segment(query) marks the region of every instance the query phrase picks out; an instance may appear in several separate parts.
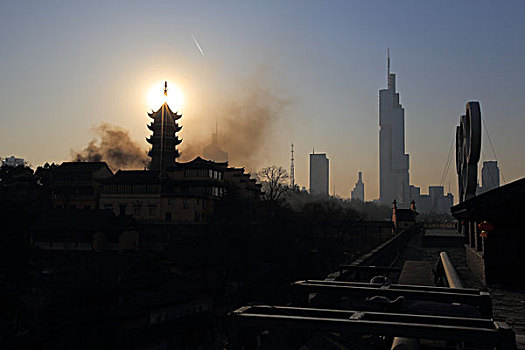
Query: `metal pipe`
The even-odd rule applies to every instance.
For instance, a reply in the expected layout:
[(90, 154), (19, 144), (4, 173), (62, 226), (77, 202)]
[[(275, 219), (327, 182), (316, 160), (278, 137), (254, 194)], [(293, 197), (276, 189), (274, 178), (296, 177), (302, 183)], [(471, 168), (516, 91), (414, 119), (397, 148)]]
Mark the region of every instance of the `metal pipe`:
[(440, 258), (447, 281), (448, 286), (451, 288), (463, 288), (463, 286), (456, 270), (449, 257), (447, 253), (443, 251), (443, 252), (440, 253)]

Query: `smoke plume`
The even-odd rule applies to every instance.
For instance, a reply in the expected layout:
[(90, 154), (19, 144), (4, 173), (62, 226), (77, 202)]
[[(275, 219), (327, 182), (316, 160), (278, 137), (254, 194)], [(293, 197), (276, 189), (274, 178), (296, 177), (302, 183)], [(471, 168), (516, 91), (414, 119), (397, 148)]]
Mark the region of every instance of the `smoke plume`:
[(79, 152), (72, 151), (73, 161), (85, 162), (90, 161), (104, 161), (108, 163), (109, 167), (114, 170), (119, 169), (141, 169), (148, 165), (150, 160), (145, 151), (134, 141), (131, 138), (128, 131), (120, 127), (103, 123), (93, 129), (97, 136), (91, 141), (85, 149)]
[[(245, 167), (252, 171), (269, 157), (263, 153), (268, 143), (273, 141), (276, 132), (275, 128), (282, 116), (283, 109), (288, 105), (289, 101), (275, 95), (269, 88), (265, 88), (256, 84), (252, 84), (247, 86), (230, 101), (225, 101), (220, 105), (215, 105), (210, 113), (212, 118), (209, 122), (214, 124), (217, 119), (219, 127), (218, 131), (219, 147), (229, 153), (229, 165)], [(211, 140), (211, 133), (204, 137), (186, 137), (181, 145), (181, 161), (188, 161), (199, 155), (202, 156), (203, 149)]]

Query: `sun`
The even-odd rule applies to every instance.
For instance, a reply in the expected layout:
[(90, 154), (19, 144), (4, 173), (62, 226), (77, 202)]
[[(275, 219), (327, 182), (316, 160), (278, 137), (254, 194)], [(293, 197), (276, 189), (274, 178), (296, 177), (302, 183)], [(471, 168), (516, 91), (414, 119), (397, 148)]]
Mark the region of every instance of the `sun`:
[(148, 101), (150, 108), (156, 111), (159, 107), (160, 108), (166, 101), (169, 106), (171, 110), (175, 112), (180, 111), (183, 101), (183, 96), (182, 92), (176, 84), (168, 82), (167, 85), (167, 95), (164, 94), (165, 81), (157, 83), (149, 90), (148, 97)]

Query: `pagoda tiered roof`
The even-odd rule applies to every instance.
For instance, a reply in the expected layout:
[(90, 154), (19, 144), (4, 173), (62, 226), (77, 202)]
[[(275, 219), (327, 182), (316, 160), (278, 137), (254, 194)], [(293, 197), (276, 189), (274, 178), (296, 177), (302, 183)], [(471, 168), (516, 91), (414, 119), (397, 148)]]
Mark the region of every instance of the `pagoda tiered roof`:
[[(156, 131), (153, 129), (156, 127), (158, 128), (159, 126), (153, 123), (147, 125), (148, 129), (152, 131)], [(182, 128), (182, 126), (181, 126), (176, 123), (174, 125), (174, 132), (179, 132)]]
[[(166, 140), (164, 142), (165, 146), (167, 144), (173, 143), (173, 146), (179, 145), (182, 141), (182, 139), (181, 139), (176, 136), (166, 136)], [(146, 141), (151, 144), (153, 145), (154, 141), (154, 137), (156, 139), (160, 139), (160, 136), (150, 135), (150, 137), (146, 138)]]
[(174, 119), (172, 120), (177, 120), (181, 118), (183, 116), (180, 114), (177, 113), (179, 112), (174, 112), (170, 109), (169, 105), (165, 102), (157, 111), (153, 111), (153, 109), (151, 113), (147, 113), (149, 114), (147, 115), (153, 119), (155, 119), (157, 115), (161, 115), (164, 106), (170, 117)]

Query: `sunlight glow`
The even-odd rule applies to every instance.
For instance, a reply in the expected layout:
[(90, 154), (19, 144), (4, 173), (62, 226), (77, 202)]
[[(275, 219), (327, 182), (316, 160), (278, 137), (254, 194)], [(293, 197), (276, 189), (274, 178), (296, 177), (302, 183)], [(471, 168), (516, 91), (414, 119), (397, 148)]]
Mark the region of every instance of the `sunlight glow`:
[(183, 100), (183, 95), (181, 90), (175, 84), (168, 81), (168, 85), (167, 98), (164, 94), (164, 81), (154, 85), (149, 91), (148, 96), (148, 101), (149, 107), (155, 111), (162, 106), (163, 102), (167, 102), (172, 111), (176, 112), (180, 110), (182, 106)]

